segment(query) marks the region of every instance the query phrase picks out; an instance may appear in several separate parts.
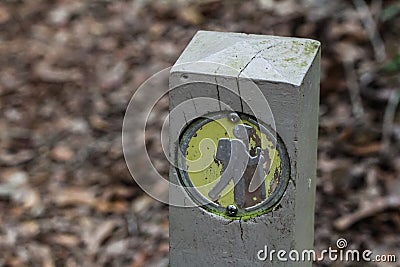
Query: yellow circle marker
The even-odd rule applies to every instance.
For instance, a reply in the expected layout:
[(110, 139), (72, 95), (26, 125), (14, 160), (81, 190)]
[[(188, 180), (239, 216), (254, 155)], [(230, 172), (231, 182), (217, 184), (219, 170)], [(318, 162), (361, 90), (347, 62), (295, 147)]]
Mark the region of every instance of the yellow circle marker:
[(284, 145), (272, 130), (264, 124), (260, 124), (253, 118), (244, 114), (218, 113), (203, 119), (199, 119), (191, 123), (182, 133), (179, 146), (181, 152), (178, 156), (179, 176), (183, 185), (196, 203), (212, 212), (231, 219), (253, 217), (268, 212), (281, 198), (286, 188), (289, 179), (290, 169), (288, 156)]

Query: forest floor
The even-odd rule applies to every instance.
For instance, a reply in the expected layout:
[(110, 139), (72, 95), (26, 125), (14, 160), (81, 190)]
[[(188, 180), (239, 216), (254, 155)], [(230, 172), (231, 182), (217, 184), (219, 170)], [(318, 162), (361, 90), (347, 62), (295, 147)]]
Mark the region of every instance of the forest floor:
[[(400, 263), (400, 113), (398, 109), (400, 89), (400, 4), (396, 1), (334, 1), (290, 0), (228, 1), (216, 0), (194, 1), (96, 1), (4, 0), (0, 5), (0, 266), (168, 266), (168, 207), (150, 198), (133, 182), (124, 160), (121, 142), (122, 121), (127, 104), (138, 86), (153, 74), (173, 64), (198, 29), (314, 38), (322, 43), (322, 63), (315, 240), (315, 249), (319, 251), (335, 245), (338, 238), (346, 238), (350, 248), (369, 249), (381, 254), (396, 254)], [(167, 173), (168, 164), (157, 154), (161, 151), (153, 147), (152, 153), (163, 173)], [(164, 121), (168, 108), (167, 102), (160, 113), (156, 124)], [(336, 266), (328, 262), (320, 262), (317, 266)], [(377, 263), (369, 266), (397, 266)]]

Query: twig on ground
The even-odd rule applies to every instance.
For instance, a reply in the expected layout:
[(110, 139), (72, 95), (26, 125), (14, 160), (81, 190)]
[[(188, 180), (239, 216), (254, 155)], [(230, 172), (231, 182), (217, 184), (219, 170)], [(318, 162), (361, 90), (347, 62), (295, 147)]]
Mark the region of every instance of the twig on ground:
[(353, 0), (353, 2), (359, 15), (362, 22), (367, 33), (374, 50), (376, 60), (379, 62), (383, 62), (386, 57), (386, 50), (385, 45), (383, 41), (377, 28), (376, 22), (374, 20), (368, 6), (364, 0)]
[(341, 217), (334, 222), (334, 227), (338, 230), (342, 231), (347, 229), (356, 223), (364, 219), (372, 216), (384, 211), (388, 209), (400, 209), (400, 196), (396, 195), (388, 195), (390, 196), (383, 197), (371, 202), (369, 206), (364, 207), (351, 214), (345, 215)]
[(343, 63), (345, 71), (346, 81), (347, 86), (349, 90), (352, 107), (352, 111), (354, 116), (355, 116), (358, 121), (363, 121), (364, 115), (364, 109), (362, 103), (360, 92), (360, 88), (355, 71), (354, 65), (354, 61), (350, 61), (348, 60)]
[(390, 145), (390, 139), (393, 127), (395, 114), (400, 101), (400, 90), (393, 90), (391, 94), (387, 105), (386, 108), (383, 121), (382, 132), (382, 141), (381, 154), (383, 154), (389, 149)]
[(380, 15), (382, 11), (383, 5), (383, 1), (381, 0), (373, 0), (371, 3), (370, 9), (374, 20), (377, 21), (380, 17)]

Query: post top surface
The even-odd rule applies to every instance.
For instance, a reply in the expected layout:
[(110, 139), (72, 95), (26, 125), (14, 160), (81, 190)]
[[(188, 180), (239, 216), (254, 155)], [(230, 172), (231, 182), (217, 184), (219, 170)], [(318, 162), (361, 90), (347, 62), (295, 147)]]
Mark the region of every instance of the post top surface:
[(240, 78), (247, 78), (272, 82), (280, 82), (300, 86), (314, 59), (318, 54), (320, 43), (317, 41), (309, 39), (237, 33), (216, 32), (208, 31), (198, 31), (172, 68), (171, 72), (183, 72), (204, 74)]

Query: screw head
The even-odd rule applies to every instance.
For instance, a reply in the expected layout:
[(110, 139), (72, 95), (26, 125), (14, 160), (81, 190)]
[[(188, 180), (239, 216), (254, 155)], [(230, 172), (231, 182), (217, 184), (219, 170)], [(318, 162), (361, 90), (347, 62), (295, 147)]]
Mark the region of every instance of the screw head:
[(229, 205), (228, 205), (226, 209), (227, 209), (227, 212), (228, 216), (235, 216), (237, 214), (238, 210), (238, 209), (235, 205), (231, 204)]
[(240, 116), (239, 118), (238, 114), (234, 113), (230, 113), (228, 116), (229, 120), (234, 123), (236, 123), (240, 121)]

